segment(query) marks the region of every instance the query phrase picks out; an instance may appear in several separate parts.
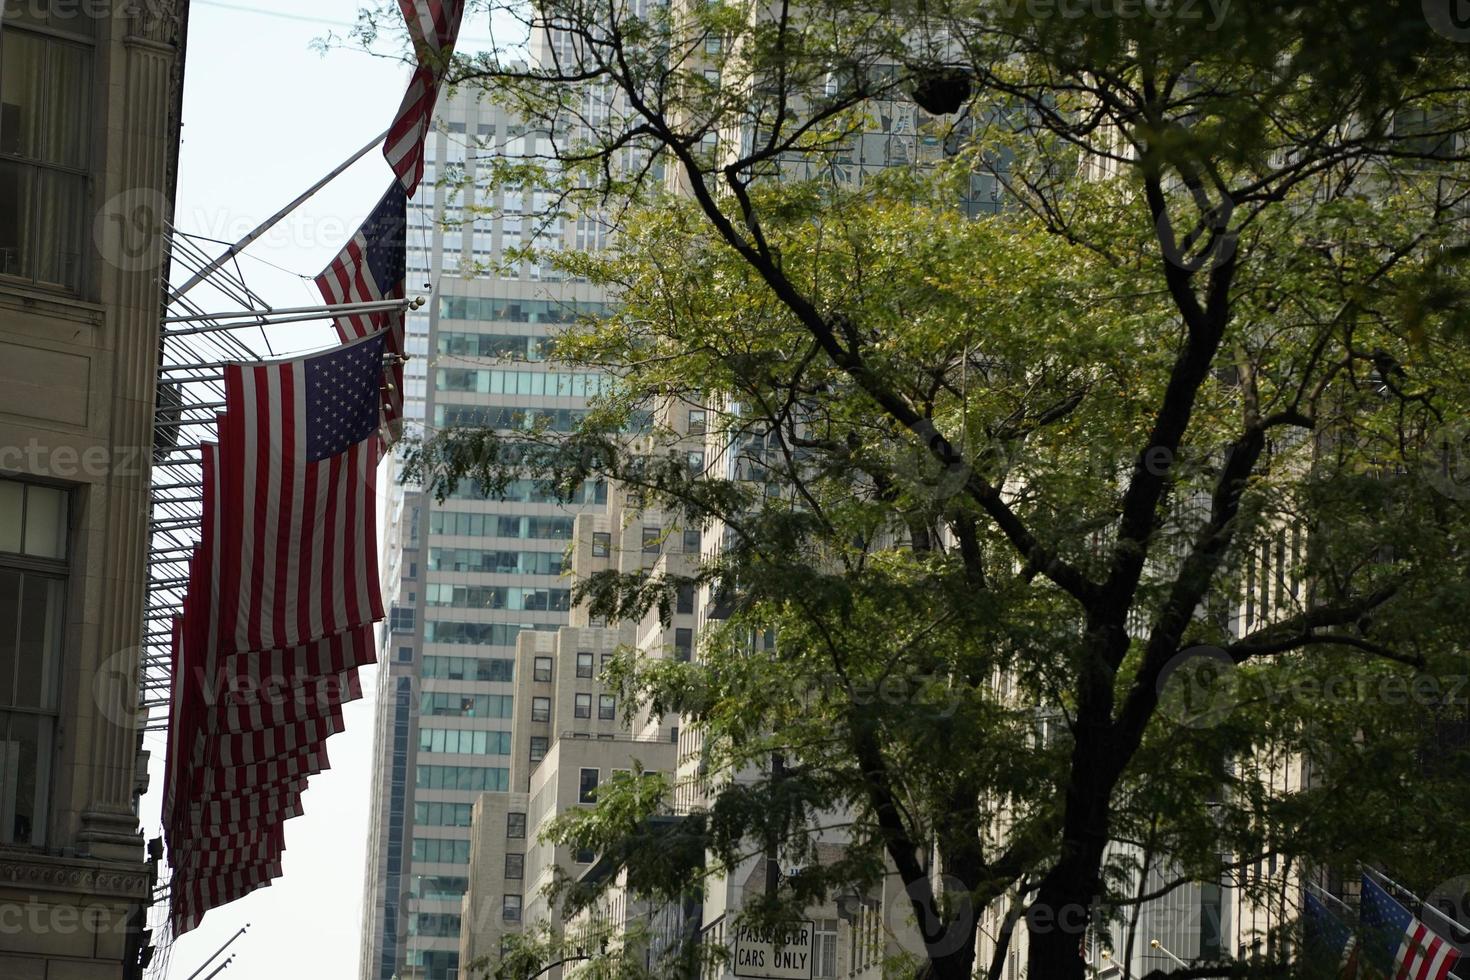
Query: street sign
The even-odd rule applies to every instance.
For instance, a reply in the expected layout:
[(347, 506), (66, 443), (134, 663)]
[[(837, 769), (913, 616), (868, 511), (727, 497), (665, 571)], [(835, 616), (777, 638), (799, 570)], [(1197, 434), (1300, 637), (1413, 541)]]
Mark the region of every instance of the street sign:
[(807, 921), (778, 934), (742, 923), (736, 926), (733, 953), (733, 971), (736, 976), (761, 980), (812, 980), (814, 967), (814, 923)]

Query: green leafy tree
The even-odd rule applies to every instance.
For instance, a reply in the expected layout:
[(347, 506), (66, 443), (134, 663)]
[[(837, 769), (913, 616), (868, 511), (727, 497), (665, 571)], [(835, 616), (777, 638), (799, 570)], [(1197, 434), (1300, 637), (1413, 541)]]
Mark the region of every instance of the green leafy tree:
[[(974, 962), (977, 909), (1010, 895), (1007, 929), (1026, 916), (1031, 977), (1082, 978), (1079, 945), (1090, 925), (1125, 922), (1147, 894), (1130, 885), (1143, 857), (1166, 855), (1171, 882), (1232, 880), (1263, 901), (1269, 887), (1241, 870), (1268, 856), (1311, 869), (1377, 862), (1426, 887), (1463, 870), (1466, 572), (1465, 406), (1466, 52), (1409, 2), (1235, 3), (1213, 28), (1170, 6), (1103, 4), (1081, 17), (988, 2), (631, 5), (545, 0), (493, 7), (498, 26), (520, 17), (531, 39), (555, 31), (554, 58), (526, 67), (511, 49), (461, 59), (455, 77), (519, 111), (546, 135), (533, 156), (498, 166), (494, 183), (556, 187), (562, 213), (613, 220), (616, 244), (601, 256), (548, 253), (566, 272), (617, 288), (623, 309), (561, 338), (556, 356), (616, 374), (619, 384), (577, 434), (445, 432), (415, 451), (415, 472), (440, 491), (471, 478), (488, 494), (528, 474), (568, 491), (593, 476), (615, 479), (692, 525), (720, 522), (728, 542), (697, 576), (729, 599), (694, 664), (629, 659), (617, 669), (628, 697), (700, 724), (712, 775), (759, 771), (757, 780), (721, 781), (676, 849), (647, 821), (591, 817), (558, 826), (559, 837), (616, 854), (650, 894), (676, 895), (764, 849), (811, 859), (816, 831), (841, 818), (851, 842), (843, 857), (790, 880), (746, 914), (780, 920), (820, 899), (897, 874), (925, 946), (908, 970), (951, 980), (1002, 967)], [(709, 405), (747, 480), (690, 470), (680, 434), (657, 425), (630, 441), (637, 414), (681, 398)], [(578, 583), (578, 597), (612, 618), (667, 612), (677, 581), (604, 574)], [(853, 172), (906, 99), (927, 107), (911, 165)], [(1295, 757), (1311, 759), (1310, 785), (1285, 794), (1271, 776)], [(1216, 976), (1286, 971), (1280, 945), (1266, 963), (1219, 965)], [(1000, 213), (974, 218), (975, 189), (999, 187)]]

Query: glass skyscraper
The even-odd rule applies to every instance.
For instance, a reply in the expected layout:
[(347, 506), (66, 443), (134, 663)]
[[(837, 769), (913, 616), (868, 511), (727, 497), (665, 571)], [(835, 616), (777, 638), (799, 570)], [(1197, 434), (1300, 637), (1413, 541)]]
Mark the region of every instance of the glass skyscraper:
[[(440, 505), (393, 474), (386, 492), (384, 590), (391, 603), (380, 677), (360, 975), (365, 980), (418, 977), (443, 980), (458, 977), (460, 899), (467, 885), (470, 807), (483, 791), (509, 791), (515, 641), (522, 630), (552, 631), (566, 624), (571, 595), (561, 572), (576, 513), (606, 502), (606, 486), (587, 485), (572, 505), (559, 504), (530, 483), (511, 484), (500, 498), (487, 500), (468, 486)], [(545, 154), (544, 138), (468, 89), (442, 99), (428, 144), (428, 169), (422, 188), (409, 205), (408, 292), (430, 298), (409, 317), (405, 409), (410, 434), (469, 424), (513, 430), (545, 425), (564, 432), (575, 426), (604, 381), (596, 374), (562, 368), (549, 359), (553, 336), (581, 314), (603, 310), (602, 292), (531, 261), (504, 262), (506, 251), (520, 245), (585, 249), (605, 244), (605, 233), (594, 219), (546, 222), (547, 195), (528, 187), (477, 200), (472, 189), (483, 160)]]

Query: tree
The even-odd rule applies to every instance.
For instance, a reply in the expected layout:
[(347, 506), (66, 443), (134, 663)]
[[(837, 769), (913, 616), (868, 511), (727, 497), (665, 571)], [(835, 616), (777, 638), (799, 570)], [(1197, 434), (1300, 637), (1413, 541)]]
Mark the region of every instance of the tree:
[[(703, 642), (701, 664), (626, 663), (626, 692), (704, 725), (716, 772), (763, 766), (776, 750), (793, 764), (721, 791), (701, 824), (714, 869), (774, 839), (799, 856), (823, 814), (850, 814), (848, 857), (786, 885), (764, 914), (778, 916), (891, 868), (906, 884), (927, 947), (917, 972), (951, 980), (972, 976), (977, 908), (1012, 893), (1028, 915), (1030, 976), (1080, 979), (1079, 945), (1096, 907), (1112, 922), (1141, 897), (1119, 888), (1137, 854), (1167, 854), (1177, 880), (1217, 880), (1268, 854), (1313, 867), (1379, 862), (1420, 883), (1447, 878), (1464, 858), (1454, 814), (1464, 806), (1464, 647), (1456, 619), (1466, 599), (1464, 440), (1465, 55), (1407, 2), (1236, 3), (1213, 31), (1180, 6), (1100, 4), (1085, 16), (981, 2), (634, 5), (550, 0), (492, 7), (558, 39), (543, 64), (527, 68), (502, 51), (462, 60), (456, 77), (517, 109), (546, 134), (544, 156), (501, 168), (497, 181), (551, 183), (568, 213), (610, 215), (619, 234), (606, 256), (554, 255), (567, 272), (618, 286), (624, 310), (571, 333), (557, 355), (617, 373), (618, 390), (574, 436), (451, 431), (418, 450), (417, 471), (440, 488), (474, 477), (488, 493), (512, 474), (533, 473), (566, 489), (596, 474), (622, 481), (692, 522), (721, 521), (731, 542), (700, 577), (730, 590), (733, 614)], [(620, 434), (638, 410), (670, 397), (704, 401), (767, 480), (735, 482), (690, 472), (674, 433), (656, 429), (630, 445)], [(937, 157), (850, 179), (868, 132), (909, 95), (942, 115), (923, 119)], [(677, 583), (599, 576), (578, 586), (599, 613), (634, 617), (666, 601)], [(1314, 761), (1310, 788), (1275, 794), (1260, 770), (1297, 754)], [(975, 221), (955, 207), (987, 179), (1003, 189), (1001, 213)], [(618, 845), (631, 868), (657, 849), (625, 825)], [(612, 847), (606, 823), (564, 828), (566, 835)], [(1264, 595), (1266, 607), (1240, 628), (1242, 598)], [(1038, 705), (1058, 721), (1037, 738)], [(695, 871), (665, 867), (664, 888)]]

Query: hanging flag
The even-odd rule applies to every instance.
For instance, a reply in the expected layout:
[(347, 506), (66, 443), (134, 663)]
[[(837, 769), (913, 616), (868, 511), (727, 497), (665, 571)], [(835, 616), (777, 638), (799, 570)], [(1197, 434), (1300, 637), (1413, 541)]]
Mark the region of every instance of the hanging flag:
[[(406, 264), (407, 194), (398, 182), (391, 185), (349, 243), (314, 281), (329, 306), (406, 298)], [(339, 337), (346, 342), (384, 330), (387, 335), (387, 353), (394, 356), (383, 372), (382, 428), (386, 442), (391, 445), (398, 438), (402, 414), (405, 311), (397, 311), (343, 315), (334, 321)]]
[(1446, 941), (1427, 927), (1368, 876), (1364, 875), (1362, 881), (1362, 897), (1360, 909), (1360, 925), (1363, 936), (1363, 959), (1395, 980), (1444, 980), (1458, 961), (1459, 953)]
[(1357, 939), (1348, 925), (1343, 922), (1309, 891), (1305, 896), (1304, 909), (1304, 943), (1309, 962), (1319, 972), (1311, 974), (1349, 980), (1357, 975)]
[(414, 46), (418, 64), (410, 85), (391, 126), (384, 147), (384, 155), (406, 192), (411, 195), (418, 188), (424, 173), (425, 143), (442, 82), (448, 70), (463, 15), (463, 0), (399, 0)]
[(376, 439), (385, 333), (377, 333), (322, 353), (275, 362), (225, 366), (226, 411), (220, 436), (220, 468), (224, 510), (233, 520), (221, 523), (221, 653), (226, 655), (297, 647), (383, 619), (376, 558)]
[(436, 54), (452, 48), (455, 42), (463, 12), (463, 0), (399, 0), (399, 6), (406, 23), (417, 54), (422, 62), (426, 53)]

